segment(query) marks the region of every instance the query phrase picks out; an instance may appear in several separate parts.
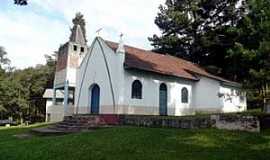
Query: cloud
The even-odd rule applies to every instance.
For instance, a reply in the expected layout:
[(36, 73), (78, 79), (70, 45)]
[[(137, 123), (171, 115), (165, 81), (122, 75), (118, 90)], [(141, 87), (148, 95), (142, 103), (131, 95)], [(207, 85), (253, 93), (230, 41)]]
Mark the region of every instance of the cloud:
[(126, 43), (139, 47), (150, 49), (151, 47), (147, 39), (147, 38), (155, 33), (160, 33), (154, 23), (154, 19), (158, 11), (158, 6), (166, 1), (164, 0), (109, 0), (57, 0), (48, 0), (44, 1), (38, 0), (31, 0), (29, 6), (23, 9), (14, 9), (10, 10), (11, 5), (7, 5), (8, 9), (0, 12), (0, 45), (5, 47), (12, 62), (12, 64), (19, 68), (23, 68), (44, 62), (43, 54), (49, 54), (58, 49), (59, 45), (67, 41), (70, 33), (69, 28), (72, 24), (72, 18), (74, 17), (75, 13), (79, 11), (83, 13), (87, 23), (86, 27), (88, 40), (90, 43), (95, 36), (95, 31), (100, 28), (103, 28), (101, 35), (103, 38), (115, 41), (118, 41), (120, 32), (124, 33)]

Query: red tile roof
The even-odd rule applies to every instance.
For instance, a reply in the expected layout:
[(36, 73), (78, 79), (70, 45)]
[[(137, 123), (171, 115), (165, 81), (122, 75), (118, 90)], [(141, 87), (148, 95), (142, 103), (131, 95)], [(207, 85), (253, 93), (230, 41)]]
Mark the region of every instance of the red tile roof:
[[(199, 80), (197, 76), (195, 75), (200, 75), (218, 80), (225, 82), (232, 82), (217, 76), (215, 76), (209, 73), (202, 68), (198, 65), (188, 61), (173, 56), (160, 54), (145, 50), (125, 45), (126, 56), (125, 57), (125, 66), (128, 68), (133, 68), (142, 70), (149, 71), (165, 75), (169, 75), (183, 78), (193, 80)], [(118, 47), (118, 43), (113, 42), (105, 40), (106, 44), (112, 49), (116, 51)]]

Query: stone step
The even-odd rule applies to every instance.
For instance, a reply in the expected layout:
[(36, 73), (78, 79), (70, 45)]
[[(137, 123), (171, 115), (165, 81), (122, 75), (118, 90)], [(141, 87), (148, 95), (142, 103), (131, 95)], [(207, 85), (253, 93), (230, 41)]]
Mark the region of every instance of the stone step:
[(84, 127), (80, 126), (76, 126), (62, 125), (56, 125), (56, 128), (55, 129), (59, 128), (66, 129), (80, 129)]
[(59, 123), (62, 124), (67, 124), (74, 125), (89, 124), (98, 124), (96, 125), (100, 124), (98, 125), (104, 125), (107, 123), (105, 121), (95, 120), (88, 120), (80, 121), (68, 120), (70, 121), (64, 121)]
[(102, 122), (102, 119), (95, 118), (97, 119), (75, 119), (65, 120), (62, 122), (75, 123), (97, 123)]
[(119, 120), (118, 116), (114, 115), (75, 115), (71, 116), (65, 116), (63, 121), (56, 124), (52, 126), (47, 127), (47, 131), (50, 132), (51, 130), (51, 132), (55, 131), (57, 134), (58, 132), (57, 131), (67, 133), (80, 132), (78, 131), (90, 130), (98, 128), (108, 127), (111, 125), (115, 125), (119, 124)]
[(72, 116), (65, 116), (64, 119), (85, 119), (83, 118), (89, 119), (94, 118), (98, 118), (101, 116), (94, 115), (82, 116), (74, 115)]
[(101, 126), (98, 124), (74, 124), (64, 123), (60, 123), (55, 125), (57, 127), (67, 126), (65, 127), (86, 127), (91, 126), (89, 127), (96, 126)]

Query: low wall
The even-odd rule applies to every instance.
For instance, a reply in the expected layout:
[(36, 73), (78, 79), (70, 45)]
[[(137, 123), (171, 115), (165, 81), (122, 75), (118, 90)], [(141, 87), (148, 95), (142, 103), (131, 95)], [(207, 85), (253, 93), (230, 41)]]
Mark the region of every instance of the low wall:
[(120, 124), (125, 125), (134, 125), (138, 126), (155, 127), (163, 127), (180, 128), (187, 129), (206, 128), (210, 128), (214, 123), (214, 122), (209, 116), (201, 117), (195, 117), (197, 116), (189, 117), (180, 117), (152, 116), (131, 115), (121, 115), (120, 118)]
[(213, 115), (211, 116), (211, 120), (213, 120), (215, 122), (213, 127), (220, 129), (232, 130), (236, 130), (254, 132), (260, 132), (260, 122), (257, 116), (252, 116), (234, 115), (226, 115), (219, 114), (221, 115)]
[(188, 129), (209, 128), (214, 128), (230, 130), (236, 130), (252, 132), (260, 132), (260, 123), (259, 119), (255, 116), (246, 116), (234, 114), (230, 115), (231, 114), (223, 114), (225, 115), (219, 114), (221, 115), (216, 115), (194, 116), (175, 117), (157, 116), (152, 116), (130, 115), (121, 115), (119, 116), (119, 120), (121, 125), (130, 125), (150, 127), (162, 127), (177, 128)]
[(260, 121), (260, 128), (263, 129), (269, 129), (270, 127), (270, 114), (261, 114), (263, 115), (258, 115), (258, 117)]
[(47, 106), (46, 109), (46, 122), (58, 122), (63, 121), (64, 116), (72, 115), (74, 112), (74, 107), (73, 105), (69, 105), (66, 113), (65, 114), (64, 107), (63, 105), (50, 105), (52, 106)]

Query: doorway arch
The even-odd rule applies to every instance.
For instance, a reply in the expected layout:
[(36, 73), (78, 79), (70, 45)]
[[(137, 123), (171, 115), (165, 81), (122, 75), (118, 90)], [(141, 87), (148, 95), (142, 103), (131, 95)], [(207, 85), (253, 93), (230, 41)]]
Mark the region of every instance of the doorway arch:
[(167, 115), (167, 88), (166, 84), (162, 83), (159, 88), (159, 111), (160, 115)]
[(90, 91), (90, 95), (89, 97), (90, 101), (89, 105), (90, 103), (90, 113), (93, 114), (99, 114), (100, 104), (100, 88), (97, 84), (93, 84), (90, 88), (89, 93)]

